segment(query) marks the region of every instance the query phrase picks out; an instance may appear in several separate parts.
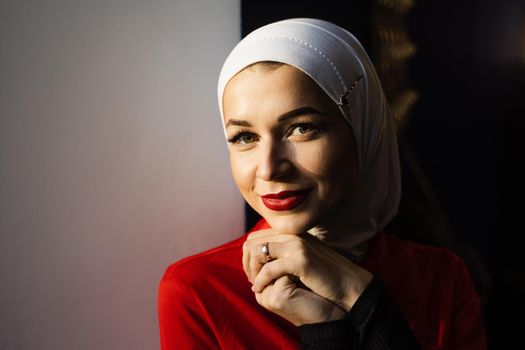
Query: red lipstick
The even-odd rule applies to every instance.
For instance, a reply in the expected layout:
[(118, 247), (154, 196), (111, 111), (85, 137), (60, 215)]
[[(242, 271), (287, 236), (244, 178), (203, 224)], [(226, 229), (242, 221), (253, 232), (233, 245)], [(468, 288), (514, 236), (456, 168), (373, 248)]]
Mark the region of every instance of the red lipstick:
[(272, 210), (277, 211), (281, 211), (290, 210), (296, 207), (307, 197), (311, 190), (310, 188), (305, 190), (291, 191), (284, 191), (274, 194), (269, 194), (261, 196), (263, 202), (266, 207)]

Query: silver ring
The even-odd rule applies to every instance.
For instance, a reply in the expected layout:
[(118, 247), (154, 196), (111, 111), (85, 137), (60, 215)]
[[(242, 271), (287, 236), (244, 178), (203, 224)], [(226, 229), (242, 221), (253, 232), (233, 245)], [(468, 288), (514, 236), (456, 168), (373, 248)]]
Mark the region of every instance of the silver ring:
[(265, 258), (266, 261), (268, 262), (272, 260), (272, 258), (270, 254), (269, 247), (269, 242), (266, 242), (262, 245), (261, 249), (262, 253)]

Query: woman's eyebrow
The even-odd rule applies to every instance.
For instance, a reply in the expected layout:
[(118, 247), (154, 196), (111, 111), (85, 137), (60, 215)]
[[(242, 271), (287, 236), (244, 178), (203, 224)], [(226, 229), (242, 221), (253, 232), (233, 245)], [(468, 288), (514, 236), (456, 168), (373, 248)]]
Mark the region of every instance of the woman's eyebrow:
[(233, 119), (229, 119), (225, 126), (226, 128), (231, 125), (240, 126), (250, 127), (252, 126), (248, 121), (242, 120)]
[[(304, 107), (300, 107), (296, 109), (287, 112), (279, 116), (278, 122), (282, 122), (289, 119), (302, 115), (307, 114), (315, 114), (324, 115), (321, 112), (311, 107), (306, 106)], [(253, 126), (251, 123), (245, 120), (233, 119), (229, 119), (225, 126), (227, 127), (231, 125), (249, 127)]]
[(278, 118), (278, 122), (282, 122), (289, 119), (294, 118), (294, 117), (306, 114), (315, 114), (324, 115), (321, 112), (311, 107), (307, 106), (303, 107), (301, 107), (290, 111), (283, 114)]

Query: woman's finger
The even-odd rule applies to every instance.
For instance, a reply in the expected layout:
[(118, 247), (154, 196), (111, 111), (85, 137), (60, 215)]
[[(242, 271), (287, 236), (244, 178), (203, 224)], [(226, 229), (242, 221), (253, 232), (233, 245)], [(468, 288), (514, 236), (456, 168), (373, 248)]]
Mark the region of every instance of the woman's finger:
[(255, 277), (261, 269), (268, 261), (265, 257), (263, 250), (265, 246), (268, 251), (270, 248), (270, 242), (252, 246), (249, 253), (250, 257), (248, 263), (249, 275), (249, 279), (252, 284)]
[(250, 240), (263, 237), (274, 235), (278, 235), (278, 233), (274, 230), (270, 228), (268, 229), (264, 229), (252, 232), (247, 235), (247, 240)]
[(257, 245), (251, 258), (253, 258), (262, 263), (266, 263), (274, 260), (296, 255), (300, 254), (300, 250), (301, 242), (297, 241), (279, 242), (265, 242)]
[[(243, 245), (243, 253), (242, 262), (244, 271), (249, 280), (252, 281), (264, 263), (284, 255), (281, 251), (280, 244), (289, 242), (300, 241), (299, 238), (282, 237), (287, 235), (268, 235), (264, 237), (253, 238), (252, 240), (246, 240)], [(263, 250), (263, 246), (267, 247), (266, 254)]]
[(269, 285), (260, 293), (255, 294), (257, 302), (262, 306), (271, 311), (276, 312), (286, 309), (291, 298), (292, 293), (296, 288), (295, 284), (289, 276), (282, 276), (276, 280)]
[(254, 247), (250, 253), (250, 281), (255, 284), (256, 283), (254, 291), (261, 291), (267, 284), (283, 275), (293, 275), (300, 279), (302, 273), (305, 269), (304, 265), (307, 263), (305, 252), (304, 242), (300, 241), (282, 242), (266, 242)]
[[(287, 237), (288, 235), (276, 234), (273, 230), (269, 229), (267, 230), (255, 231), (261, 235), (256, 235), (247, 238), (243, 244), (243, 253), (242, 262), (244, 271), (249, 280), (251, 280), (251, 271), (250, 266), (251, 252), (258, 251), (253, 247), (260, 247), (257, 249), (261, 249), (262, 249), (262, 245), (266, 242), (282, 242), (299, 239), (296, 237)], [(259, 256), (258, 260), (262, 261)], [(261, 250), (258, 252), (262, 252)]]
[(277, 314), (298, 326), (309, 323), (317, 323), (344, 318), (345, 312), (335, 304), (310, 291), (304, 289), (298, 288), (291, 275), (285, 275), (278, 278), (274, 282), (270, 284), (260, 293), (255, 293), (256, 300), (262, 306), (268, 310)]
[[(250, 257), (250, 258), (254, 257), (260, 261), (264, 262), (293, 254), (299, 254), (303, 253), (305, 242), (299, 238), (292, 239), (272, 237), (272, 240), (262, 237), (264, 238), (259, 238), (247, 243), (247, 247), (250, 247), (250, 252), (255, 255)], [(268, 249), (266, 253), (262, 246), (266, 245)]]
[(247, 243), (249, 242), (247, 241), (246, 240), (243, 244), (243, 252), (242, 261), (243, 269), (249, 281), (251, 282), (251, 276), (249, 264), (250, 264), (250, 255), (251, 245)]
[(249, 275), (249, 279), (251, 283), (260, 272), (264, 265), (281, 257), (280, 252), (283, 243), (277, 242), (265, 242), (256, 245), (252, 245), (249, 255), (250, 255), (248, 263)]
[(292, 275), (297, 277), (295, 267), (296, 267), (294, 263), (292, 258), (283, 258), (275, 260), (263, 265), (259, 272), (255, 277), (253, 281), (252, 291), (256, 293), (262, 292), (269, 284), (283, 276), (286, 275), (291, 278), (294, 283), (300, 282), (293, 279)]
[[(246, 264), (244, 268), (249, 280), (253, 283), (256, 277), (264, 266), (271, 261), (280, 260), (284, 258), (288, 259), (286, 265), (289, 270), (285, 273), (300, 276), (300, 272), (304, 270), (304, 265), (306, 262), (306, 251), (305, 242), (300, 239), (295, 239), (293, 240), (281, 242), (277, 241), (266, 241), (256, 244), (247, 244), (246, 247), (252, 247), (243, 255), (243, 263)], [(265, 285), (268, 283), (267, 277), (263, 280)], [(275, 279), (277, 276), (271, 279), (271, 280)]]

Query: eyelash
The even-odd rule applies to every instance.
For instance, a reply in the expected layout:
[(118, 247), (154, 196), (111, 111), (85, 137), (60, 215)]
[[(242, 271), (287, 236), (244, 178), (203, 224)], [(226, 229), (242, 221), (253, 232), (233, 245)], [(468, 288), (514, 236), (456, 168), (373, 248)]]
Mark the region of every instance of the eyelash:
[(238, 142), (242, 136), (247, 135), (253, 135), (253, 133), (247, 130), (242, 129), (237, 131), (236, 131), (234, 135), (227, 140), (229, 143), (234, 144), (238, 143)]
[(300, 135), (302, 136), (305, 136), (310, 134), (313, 133), (318, 133), (320, 130), (320, 128), (314, 124), (310, 122), (297, 122), (290, 126), (290, 133), (294, 132), (292, 131), (294, 130), (301, 127), (308, 129), (308, 131), (304, 134)]
[[(306, 133), (298, 136), (306, 136), (313, 133), (317, 134), (322, 129), (313, 123), (305, 121), (306, 122), (299, 122), (292, 124), (289, 128), (288, 135), (291, 135), (293, 131), (297, 128), (302, 127), (309, 129)], [(226, 140), (232, 144), (237, 144), (243, 136), (247, 135), (251, 136), (255, 138), (255, 134), (246, 129), (242, 129), (235, 132), (231, 137)]]

